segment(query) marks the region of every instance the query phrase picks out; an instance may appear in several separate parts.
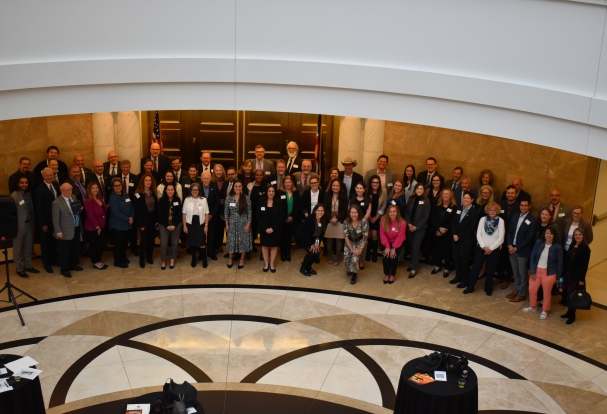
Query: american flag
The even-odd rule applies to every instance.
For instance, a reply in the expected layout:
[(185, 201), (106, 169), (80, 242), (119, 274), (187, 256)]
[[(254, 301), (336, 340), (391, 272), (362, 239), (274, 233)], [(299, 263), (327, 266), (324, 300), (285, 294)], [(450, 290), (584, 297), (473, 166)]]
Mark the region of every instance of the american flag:
[(163, 151), (163, 146), (161, 141), (160, 132), (160, 127), (159, 114), (157, 110), (155, 113), (155, 118), (154, 125), (152, 133), (152, 143), (158, 143), (160, 146), (160, 152), (162, 155)]

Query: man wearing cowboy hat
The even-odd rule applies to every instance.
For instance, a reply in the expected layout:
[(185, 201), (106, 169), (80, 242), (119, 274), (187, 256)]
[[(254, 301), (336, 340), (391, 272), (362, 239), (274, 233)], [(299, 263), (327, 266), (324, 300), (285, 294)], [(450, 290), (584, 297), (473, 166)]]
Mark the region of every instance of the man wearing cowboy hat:
[(346, 157), (342, 162), (342, 166), (344, 167), (344, 171), (340, 171), (339, 175), (339, 179), (345, 186), (348, 199), (355, 193), (354, 189), (359, 182), (363, 181), (363, 176), (353, 171), (353, 168), (357, 166), (357, 161), (352, 159), (351, 157)]

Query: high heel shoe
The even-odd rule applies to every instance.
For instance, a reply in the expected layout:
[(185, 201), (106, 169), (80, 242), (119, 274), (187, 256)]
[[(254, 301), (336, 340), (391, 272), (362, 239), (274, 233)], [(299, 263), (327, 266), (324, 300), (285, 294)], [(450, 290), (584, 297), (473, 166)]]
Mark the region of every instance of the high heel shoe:
[(384, 275), (383, 284), (388, 284), (389, 282), (389, 277), (388, 275)]
[(391, 275), (388, 284), (393, 284), (395, 280), (395, 276)]
[(448, 270), (444, 270), (443, 275), (444, 278), (446, 278), (450, 276), (450, 271)]
[(269, 268), (263, 268), (263, 272), (268, 272)]
[(171, 260), (171, 263), (173, 263), (169, 265), (169, 269), (174, 269), (175, 265), (173, 260)]
[(233, 267), (233, 263), (229, 263), (228, 262), (227, 267), (231, 269)]
[(276, 269), (274, 268), (270, 268), (270, 272), (272, 273), (276, 273)]
[(161, 270), (165, 270), (166, 268), (166, 263), (162, 263), (161, 266)]
[[(238, 265), (238, 269), (240, 269), (244, 268), (244, 259), (240, 259), (242, 260), (240, 261)], [(241, 261), (242, 263), (241, 265), (240, 263)]]
[(435, 274), (441, 271), (442, 268), (441, 267), (438, 267), (434, 268), (431, 272), (431, 274)]

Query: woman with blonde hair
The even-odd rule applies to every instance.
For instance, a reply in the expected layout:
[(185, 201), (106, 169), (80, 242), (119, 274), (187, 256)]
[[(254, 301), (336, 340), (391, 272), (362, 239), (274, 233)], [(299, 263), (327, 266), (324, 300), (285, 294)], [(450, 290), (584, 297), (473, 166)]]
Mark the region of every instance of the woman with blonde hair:
[(390, 205), (386, 214), (382, 217), (380, 225), (380, 236), (382, 245), (384, 249), (383, 252), (384, 284), (391, 284), (394, 282), (398, 263), (398, 258), (404, 244), (406, 237), (407, 223), (401, 216), (398, 207), (394, 205)]
[(451, 226), (457, 208), (457, 204), (453, 196), (451, 189), (446, 188), (441, 191), (441, 196), (437, 202), (437, 204), (431, 213), (431, 227), (435, 237), (434, 239), (432, 257), (434, 268), (430, 274), (435, 274), (439, 272), (444, 264), (443, 277), (448, 277), (452, 266), (452, 247)]
[(494, 197), (494, 192), (493, 188), (489, 185), (484, 185), (479, 188), (475, 207), (477, 211), (479, 219), (487, 213), (486, 208), (489, 203), (495, 201)]

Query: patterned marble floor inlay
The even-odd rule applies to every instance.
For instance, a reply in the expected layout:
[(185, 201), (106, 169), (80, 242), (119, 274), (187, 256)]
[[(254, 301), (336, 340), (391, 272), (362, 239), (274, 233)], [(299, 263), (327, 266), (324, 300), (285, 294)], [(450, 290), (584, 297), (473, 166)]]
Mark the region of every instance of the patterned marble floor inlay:
[(93, 295), (30, 306), (23, 309), (27, 325), (22, 328), (14, 311), (0, 312), (0, 349), (5, 353), (31, 356), (39, 362), (41, 384), (49, 413), (61, 413), (111, 401), (125, 400), (157, 389), (169, 378), (193, 383), (202, 392), (214, 393), (261, 392), (298, 396), (307, 399), (343, 404), (363, 412), (388, 413), (393, 406), (401, 368), (408, 361), (442, 349), (467, 356), (479, 379), (479, 407), (481, 411), (502, 410), (550, 413), (602, 412), (607, 406), (607, 373), (602, 362), (574, 352), (559, 344), (558, 331), (552, 332), (555, 342), (533, 336), (534, 321), (522, 322), (520, 331), (509, 326), (471, 317), (468, 312), (458, 313), (398, 299), (296, 287), (286, 288), (225, 286), (150, 289)]

